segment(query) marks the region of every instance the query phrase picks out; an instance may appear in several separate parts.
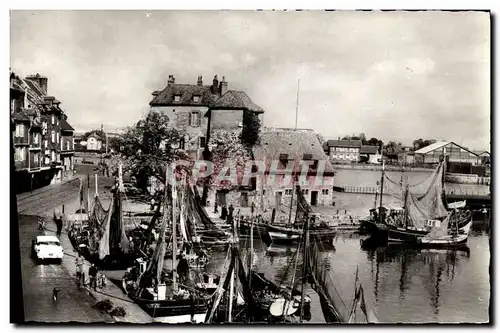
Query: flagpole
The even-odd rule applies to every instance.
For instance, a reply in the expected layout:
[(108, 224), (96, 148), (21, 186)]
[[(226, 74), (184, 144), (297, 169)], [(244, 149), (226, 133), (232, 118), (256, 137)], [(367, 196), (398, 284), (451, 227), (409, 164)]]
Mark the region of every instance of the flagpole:
[(297, 91), (296, 108), (295, 126), (295, 130), (297, 129), (298, 117), (299, 100), (299, 95), (300, 81), (300, 77), (298, 80)]

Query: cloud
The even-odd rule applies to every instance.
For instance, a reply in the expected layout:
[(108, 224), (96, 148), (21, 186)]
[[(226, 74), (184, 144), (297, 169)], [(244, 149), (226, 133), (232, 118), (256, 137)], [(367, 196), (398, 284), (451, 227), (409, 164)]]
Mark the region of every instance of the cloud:
[(379, 12), (327, 12), (315, 11), (293, 12), (217, 11), (13, 11), (11, 21), (11, 68), (23, 75), (39, 72), (49, 76), (49, 91), (63, 102), (72, 123), (87, 124), (114, 123), (117, 127), (132, 124), (147, 110), (152, 91), (163, 89), (169, 74), (174, 74), (178, 83), (195, 83), (199, 74), (207, 84), (215, 74), (226, 77), (230, 89), (245, 90), (252, 99), (266, 110), (266, 126), (294, 127), (297, 89), (297, 81), (300, 77), (299, 126), (312, 128), (329, 137), (360, 132), (373, 136), (410, 143), (417, 137), (439, 137), (459, 141), (471, 147), (480, 147), (489, 144), (490, 30), (488, 13), (416, 12), (383, 13)]

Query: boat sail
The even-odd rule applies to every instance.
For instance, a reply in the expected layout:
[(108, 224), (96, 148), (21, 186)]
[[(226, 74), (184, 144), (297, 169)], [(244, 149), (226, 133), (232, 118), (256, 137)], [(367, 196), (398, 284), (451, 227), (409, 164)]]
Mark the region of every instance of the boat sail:
[(70, 230), (68, 235), (73, 245), (86, 259), (102, 268), (109, 269), (120, 269), (130, 266), (135, 258), (135, 254), (129, 251), (129, 242), (123, 226), (122, 198), (124, 190), (122, 179), (121, 166), (120, 167), (118, 180), (114, 190), (112, 199), (108, 211), (104, 210), (100, 201), (97, 191), (91, 213), (89, 215), (89, 221), (86, 225), (78, 226), (74, 225)]
[[(144, 268), (146, 261), (138, 259), (135, 267), (130, 268), (123, 278), (122, 283), (125, 290), (133, 300), (158, 322), (171, 323), (197, 323), (204, 322), (207, 311), (207, 298), (202, 293), (187, 285), (189, 281), (189, 267), (184, 267), (188, 265), (181, 259), (178, 264), (176, 251), (177, 243), (176, 227), (179, 217), (176, 212), (177, 204), (177, 191), (173, 185), (170, 197), (167, 185), (166, 188), (163, 219), (158, 240), (152, 257), (148, 260), (146, 268)], [(171, 220), (172, 236), (172, 262), (171, 279), (164, 272), (164, 260), (166, 249), (166, 236), (167, 224)], [(180, 269), (184, 270), (184, 280), (178, 280), (178, 273)]]

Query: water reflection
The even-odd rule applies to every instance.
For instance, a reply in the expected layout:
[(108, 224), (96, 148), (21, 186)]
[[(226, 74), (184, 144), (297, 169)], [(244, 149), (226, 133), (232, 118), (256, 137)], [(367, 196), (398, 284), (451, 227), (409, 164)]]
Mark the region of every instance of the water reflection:
[[(420, 282), (424, 290), (427, 291), (430, 303), (434, 316), (434, 320), (438, 320), (440, 305), (441, 288), (446, 284), (451, 285), (454, 279), (457, 266), (466, 264), (470, 256), (470, 248), (466, 247), (454, 250), (439, 249), (417, 249), (407, 248), (400, 246), (379, 246), (370, 238), (361, 241), (361, 247), (366, 253), (367, 258), (371, 265), (370, 270), (374, 288), (374, 296), (377, 303), (379, 302), (380, 285), (381, 275), (384, 277), (393, 277), (398, 276), (398, 295), (401, 302), (405, 301), (407, 297), (410, 293), (410, 289)], [(392, 282), (387, 285), (397, 285)], [(446, 277), (446, 281), (442, 280)]]

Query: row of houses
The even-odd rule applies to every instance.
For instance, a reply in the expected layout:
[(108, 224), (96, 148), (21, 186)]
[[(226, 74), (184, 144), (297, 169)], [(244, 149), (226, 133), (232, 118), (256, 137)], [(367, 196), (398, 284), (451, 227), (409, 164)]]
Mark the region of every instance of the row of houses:
[[(266, 128), (262, 127), (258, 142), (251, 148), (254, 160), (264, 161), (279, 160), (284, 169), (278, 172), (273, 182), (266, 182), (268, 174), (263, 177), (258, 177), (251, 188), (239, 188), (233, 191), (223, 190), (211, 191), (208, 198), (211, 203), (216, 202), (220, 205), (248, 206), (252, 200), (256, 200), (258, 192), (263, 199), (265, 206), (272, 206), (289, 205), (294, 185), (301, 185), (303, 193), (312, 205), (331, 205), (333, 196), (332, 191), (334, 179), (334, 171), (314, 131), (279, 128)], [(153, 98), (150, 103), (150, 112), (161, 112), (166, 114), (174, 127), (184, 130), (186, 135), (181, 141), (180, 145), (194, 160), (202, 159), (203, 150), (210, 147), (210, 134), (215, 130), (221, 129), (234, 131), (242, 130), (246, 118), (244, 113), (251, 113), (259, 119), (262, 125), (264, 120), (264, 109), (258, 105), (243, 91), (229, 89), (229, 85), (224, 76), (220, 82), (216, 74), (210, 85), (204, 85), (202, 76), (198, 77), (196, 84), (179, 84), (175, 82), (174, 75), (170, 75), (166, 86), (163, 90), (152, 92)], [(319, 160), (325, 162), (322, 185), (314, 186), (312, 182), (295, 183), (282, 181), (290, 171), (286, 166), (303, 159), (310, 160), (313, 166), (318, 164)], [(307, 174), (308, 179), (315, 176), (315, 171), (311, 167), (311, 172)]]
[[(467, 163), (473, 166), (486, 165), (490, 164), (490, 153), (486, 151), (477, 151), (471, 150), (451, 141), (440, 141), (415, 151), (410, 147), (401, 147), (395, 152), (384, 152), (384, 158), (390, 163), (404, 165), (432, 165), (437, 163), (440, 157), (446, 153), (448, 161), (454, 163)], [(374, 164), (380, 164), (382, 155), (378, 146), (373, 146), (363, 145), (361, 140), (329, 140), (323, 143), (323, 148), (332, 163), (357, 163), (363, 161)]]
[(61, 102), (48, 94), (48, 79), (40, 74), (30, 75), (23, 79), (11, 72), (10, 77), (10, 109), (14, 154), (15, 171), (14, 178), (17, 190), (21, 191), (59, 181), (66, 176), (70, 176), (73, 172), (73, 163), (74, 147), (73, 136), (74, 128), (69, 124), (67, 115), (60, 107)]

